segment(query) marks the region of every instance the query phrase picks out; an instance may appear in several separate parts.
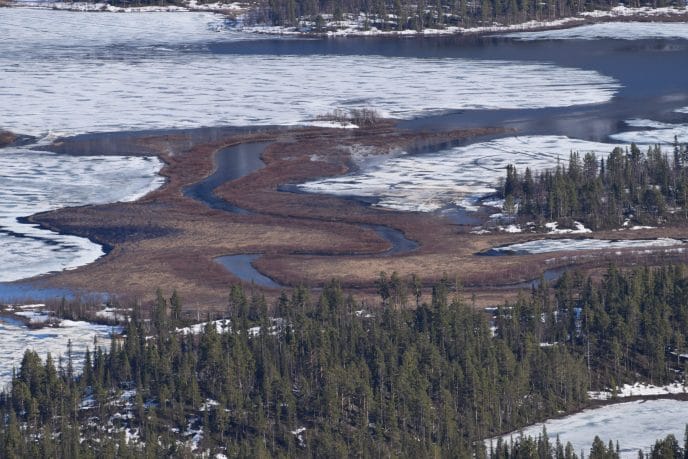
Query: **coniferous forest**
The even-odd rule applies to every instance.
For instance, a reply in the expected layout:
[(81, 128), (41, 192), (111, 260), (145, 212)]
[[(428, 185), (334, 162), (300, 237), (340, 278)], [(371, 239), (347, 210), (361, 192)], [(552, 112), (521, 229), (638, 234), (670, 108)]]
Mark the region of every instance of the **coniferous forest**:
[[(680, 354), (685, 352), (688, 333), (688, 277), (681, 266), (623, 272), (611, 265), (599, 281), (566, 272), (554, 286), (544, 284), (489, 314), (461, 300), (461, 291), (446, 279), (433, 286), (431, 299), (415, 291), (416, 281), (380, 275), (380, 306), (368, 307), (353, 300), (334, 280), (318, 294), (299, 287), (270, 304), (260, 295), (232, 287), (225, 316), (196, 330), (180, 318), (184, 305), (176, 293), (168, 301), (161, 292), (149, 318), (135, 308), (121, 338), (114, 337), (107, 352), (101, 346), (86, 356), (83, 373), (74, 370), (71, 358), (43, 361), (32, 351), (27, 351), (8, 389), (0, 398), (0, 457), (103, 457), (192, 457), (190, 435), (202, 451), (234, 457), (528, 457), (576, 457), (570, 447), (546, 436), (486, 449), (482, 440), (538, 421), (559, 412), (577, 410), (587, 405), (587, 391), (641, 379), (658, 385), (684, 377)], [(617, 457), (616, 446), (591, 438), (591, 458)], [(654, 448), (684, 454), (676, 439), (660, 440)]]
[[(375, 28), (386, 31), (441, 29), (451, 26), (466, 27), (491, 26), (495, 24), (517, 24), (533, 20), (544, 21), (569, 17), (585, 11), (608, 10), (619, 5), (619, 2), (607, 0), (548, 0), (544, 1), (524, 0), (339, 0), (262, 0), (245, 4), (250, 6), (244, 21), (277, 26), (300, 27), (305, 31), (324, 32), (334, 23), (350, 20), (362, 21), (363, 28)], [(178, 0), (168, 0), (164, 2), (157, 0), (107, 0), (108, 4), (121, 7), (168, 4), (185, 4)], [(684, 6), (680, 0), (655, 0), (651, 2), (632, 0), (625, 6), (659, 8), (669, 6)], [(198, 5), (215, 2), (215, 0), (197, 1)]]
[(527, 168), (521, 173), (513, 166), (509, 165), (501, 192), (505, 200), (505, 207), (509, 213), (515, 213), (524, 220), (558, 221), (562, 222), (580, 221), (593, 230), (617, 228), (630, 221), (640, 224), (656, 225), (668, 222), (682, 222), (688, 218), (688, 148), (676, 141), (672, 153), (664, 152), (659, 146), (649, 147), (645, 153), (633, 143), (627, 150), (617, 146), (607, 158), (599, 158), (593, 153), (587, 153), (582, 157), (576, 151), (570, 154), (568, 166), (561, 164), (550, 170), (534, 171)]
[[(314, 31), (326, 31), (326, 19), (341, 21), (352, 17), (359, 18), (359, 14), (364, 17), (364, 26), (388, 31), (440, 29), (450, 26), (466, 27), (491, 26), (495, 23), (506, 24), (515, 24), (533, 20), (542, 21), (573, 16), (581, 12), (596, 10), (607, 10), (618, 5), (618, 2), (602, 0), (550, 0), (542, 1), (520, 0), (369, 0), (269, 0), (255, 12), (254, 20), (280, 26), (298, 26), (307, 23), (314, 27)], [(636, 7), (642, 6), (659, 7), (684, 4), (670, 0), (662, 0), (651, 2), (631, 1), (625, 6)]]

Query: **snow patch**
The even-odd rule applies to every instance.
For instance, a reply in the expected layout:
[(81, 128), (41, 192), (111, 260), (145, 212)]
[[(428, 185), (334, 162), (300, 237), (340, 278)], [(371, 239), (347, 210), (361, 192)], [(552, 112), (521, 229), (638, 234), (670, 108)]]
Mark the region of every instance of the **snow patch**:
[[(562, 443), (571, 442), (575, 451), (589, 451), (594, 437), (598, 434), (605, 443), (609, 440), (619, 441), (622, 458), (637, 458), (639, 448), (647, 453), (657, 440), (673, 433), (677, 439), (682, 439), (685, 427), (685, 421), (688, 417), (688, 402), (672, 400), (649, 400), (608, 405), (594, 409), (588, 409), (576, 414), (531, 425), (519, 431), (500, 437), (507, 442), (517, 439), (522, 431), (525, 436), (537, 437), (542, 434), (542, 427), (546, 427), (549, 438), (554, 439), (558, 434)], [(485, 441), (487, 447), (496, 444), (497, 437)]]
[(668, 238), (659, 238), (657, 239), (617, 240), (595, 239), (543, 239), (497, 247), (490, 250), (489, 253), (496, 255), (525, 255), (564, 251), (605, 250), (613, 250), (647, 248), (658, 249), (686, 244), (683, 240)]
[(688, 388), (683, 383), (677, 382), (663, 386), (655, 386), (651, 384), (637, 382), (632, 385), (625, 384), (621, 387), (617, 387), (613, 390), (609, 389), (604, 391), (592, 391), (588, 392), (589, 398), (595, 400), (607, 400), (611, 399), (615, 396), (618, 398), (645, 396), (672, 395), (679, 394), (683, 394), (688, 392)]
[(558, 228), (558, 222), (550, 222), (545, 224), (545, 226), (548, 230), (548, 234), (580, 234), (591, 233), (592, 231), (584, 226), (581, 222), (574, 221), (574, 228), (561, 228), (563, 229)]

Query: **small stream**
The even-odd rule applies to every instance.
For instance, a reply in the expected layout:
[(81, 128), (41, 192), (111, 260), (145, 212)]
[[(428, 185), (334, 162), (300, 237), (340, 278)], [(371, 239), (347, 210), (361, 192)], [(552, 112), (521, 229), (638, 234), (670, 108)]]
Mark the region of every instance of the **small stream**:
[[(200, 181), (187, 187), (183, 191), (185, 196), (203, 203), (211, 208), (228, 212), (245, 215), (253, 214), (249, 210), (236, 206), (217, 196), (213, 191), (225, 182), (239, 179), (265, 167), (265, 163), (260, 159), (266, 147), (273, 142), (255, 142), (253, 143), (244, 143), (224, 148), (216, 152), (214, 159), (215, 169), (211, 175)], [(259, 254), (240, 254), (217, 257), (215, 261), (241, 280), (266, 288), (282, 288), (283, 286), (261, 273), (253, 266), (253, 262), (263, 255)], [(401, 255), (415, 250), (420, 246), (417, 242), (409, 239), (399, 230), (383, 225), (360, 225), (371, 230), (390, 244), (390, 249), (379, 255), (386, 256)], [(302, 252), (300, 255), (309, 255)]]
[(242, 143), (219, 150), (214, 156), (215, 169), (213, 173), (203, 180), (185, 188), (184, 195), (188, 197), (204, 203), (211, 208), (239, 214), (251, 214), (248, 210), (238, 207), (215, 195), (214, 190), (223, 183), (241, 178), (265, 167), (265, 163), (261, 159), (262, 153), (271, 142), (257, 142), (255, 143)]
[(222, 265), (226, 269), (244, 282), (251, 283), (264, 288), (279, 289), (283, 287), (270, 278), (262, 274), (253, 266), (253, 262), (262, 256), (262, 254), (241, 254), (239, 255), (233, 255), (217, 257), (215, 261)]
[(74, 292), (65, 288), (59, 288), (43, 287), (34, 283), (24, 282), (0, 282), (0, 304), (24, 303), (37, 302), (44, 302), (50, 300), (59, 300), (64, 297), (67, 300), (73, 300), (76, 296)]

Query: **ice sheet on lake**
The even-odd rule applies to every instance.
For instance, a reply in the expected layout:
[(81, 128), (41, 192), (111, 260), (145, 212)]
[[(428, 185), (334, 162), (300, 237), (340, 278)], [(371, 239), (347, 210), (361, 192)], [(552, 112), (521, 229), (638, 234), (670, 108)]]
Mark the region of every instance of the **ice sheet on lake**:
[(659, 248), (671, 247), (686, 244), (681, 240), (669, 238), (626, 240), (586, 239), (566, 239), (543, 239), (497, 247), (490, 250), (489, 254), (502, 254), (506, 255), (511, 254), (521, 255), (528, 254), (537, 254), (564, 251), (601, 250), (609, 250)]
[(688, 39), (688, 23), (682, 22), (608, 22), (563, 29), (532, 32), (517, 32), (504, 35), (521, 40), (546, 40), (569, 39), (591, 40), (606, 39), (632, 40), (649, 39)]
[(632, 120), (627, 120), (626, 124), (632, 127), (645, 127), (650, 129), (639, 130), (623, 132), (611, 135), (610, 137), (617, 141), (626, 143), (671, 145), (676, 137), (682, 143), (688, 142), (688, 125), (684, 124), (677, 124), (665, 123), (649, 120), (641, 120), (636, 119)]
[(5, 8), (0, 12), (3, 34), (3, 42), (0, 47), (11, 56), (17, 56), (23, 53), (22, 59), (34, 57), (49, 57), (51, 53), (56, 57), (68, 55), (86, 57), (97, 50), (121, 51), (130, 47), (149, 50), (154, 46), (171, 47), (247, 37), (225, 29), (223, 16), (205, 12), (177, 14), (154, 12), (135, 14), (108, 14), (15, 8)]
[[(35, 351), (44, 359), (50, 351), (57, 368), (59, 356), (66, 358), (68, 343), (71, 339), (74, 365), (76, 371), (81, 369), (86, 348), (94, 349), (94, 336), (98, 341), (98, 346), (103, 346), (107, 349), (110, 344), (109, 336), (114, 327), (93, 324), (81, 321), (62, 321), (60, 327), (49, 327), (38, 329), (30, 329), (19, 322), (0, 317), (0, 334), (2, 338), (2, 353), (0, 353), (0, 388), (11, 381), (12, 367), (18, 367), (26, 350), (31, 349)], [(66, 359), (63, 364), (66, 369)]]
[[(688, 402), (675, 400), (652, 400), (631, 402), (609, 405), (600, 408), (585, 410), (579, 413), (559, 419), (551, 420), (544, 422), (549, 437), (553, 442), (558, 434), (562, 443), (571, 442), (577, 455), (582, 450), (588, 455), (595, 435), (599, 435), (606, 444), (610, 439), (619, 441), (622, 458), (637, 458), (639, 448), (647, 452), (657, 439), (662, 438), (672, 433), (681, 443), (688, 418)], [(542, 433), (542, 423), (522, 429), (525, 435), (536, 437)], [(512, 436), (515, 440), (520, 433), (516, 432), (503, 437), (507, 442)], [(489, 447), (489, 440), (485, 443)], [(492, 444), (496, 444), (495, 438)]]
[(348, 196), (379, 197), (378, 206), (402, 211), (433, 211), (449, 205), (460, 205), (468, 194), (473, 196), (494, 192), (499, 179), (504, 178), (507, 165), (514, 164), (522, 174), (528, 166), (534, 171), (552, 168), (561, 160), (563, 166), (568, 163), (569, 152), (578, 150), (581, 154), (592, 151), (600, 156), (609, 154), (615, 145), (573, 139), (562, 136), (525, 136), (505, 138), (453, 148), (430, 154), (402, 155), (381, 162), (361, 163), (359, 171), (348, 175), (309, 182), (299, 186), (304, 191)]
[(163, 178), (157, 175), (163, 163), (156, 158), (134, 157), (74, 157), (21, 149), (4, 149), (0, 154), (0, 264), (0, 281), (11, 281), (60, 270), (74, 268), (91, 262), (103, 255), (101, 246), (79, 237), (60, 234), (41, 229), (34, 225), (19, 223), (16, 218), (68, 206), (135, 200), (163, 184)]
[(0, 128), (40, 135), (49, 131), (74, 132), (232, 124), (291, 124), (307, 121), (338, 108), (371, 107), (387, 115), (404, 118), (447, 110), (558, 107), (607, 102), (619, 88), (618, 82), (595, 71), (561, 67), (548, 63), (444, 58), (411, 58), (376, 56), (327, 56), (212, 54), (203, 45), (212, 41), (242, 39), (246, 36), (228, 31), (213, 32), (217, 18), (207, 13), (181, 13), (101, 14), (19, 9), (0, 9), (0, 22), (8, 23), (10, 40), (0, 40)]

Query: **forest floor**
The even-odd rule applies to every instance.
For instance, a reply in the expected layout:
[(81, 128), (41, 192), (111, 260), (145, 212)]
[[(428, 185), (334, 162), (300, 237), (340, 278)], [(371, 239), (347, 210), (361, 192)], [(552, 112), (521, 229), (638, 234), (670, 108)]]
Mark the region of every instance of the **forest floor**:
[[(57, 231), (87, 237), (109, 248), (108, 254), (88, 266), (41, 277), (47, 285), (86, 291), (109, 292), (122, 297), (150, 301), (159, 287), (168, 294), (176, 288), (189, 309), (223, 310), (231, 284), (240, 281), (213, 259), (223, 255), (264, 253), (253, 265), (280, 285), (320, 287), (335, 277), (365, 300), (377, 297), (375, 283), (381, 271), (402, 276), (419, 275), (426, 287), (445, 276), (462, 284), (465, 297), (479, 306), (495, 306), (514, 296), (547, 269), (578, 264), (587, 269), (601, 268), (613, 260), (629, 265), (647, 263), (652, 255), (629, 252), (605, 254), (581, 252), (499, 257), (475, 255), (491, 247), (542, 238), (543, 234), (523, 233), (470, 234), (473, 226), (457, 224), (437, 214), (383, 210), (352, 199), (332, 196), (281, 191), (283, 185), (301, 183), (311, 179), (346, 174), (354, 165), (350, 154), (352, 146), (364, 146), (379, 154), (398, 149), (469, 141), (503, 132), (499, 127), (445, 132), (413, 132), (398, 130), (391, 121), (373, 127), (357, 129), (299, 128), (264, 128), (250, 131), (227, 128), (79, 136), (58, 141), (51, 149), (66, 154), (117, 154), (158, 155), (166, 164), (160, 173), (168, 180), (164, 186), (135, 202), (67, 208), (32, 216), (30, 220)], [(234, 205), (250, 211), (247, 215), (212, 209), (184, 195), (183, 188), (198, 182), (213, 172), (216, 151), (245, 142), (271, 142), (262, 154), (266, 167), (217, 188), (214, 193)], [(400, 231), (420, 246), (415, 250), (397, 255), (384, 254), (391, 246), (367, 225), (383, 225)], [(686, 232), (677, 227), (622, 232), (624, 238), (678, 237)], [(620, 238), (618, 231), (593, 235), (602, 238)], [(264, 289), (267, 298), (278, 296), (279, 291)]]

